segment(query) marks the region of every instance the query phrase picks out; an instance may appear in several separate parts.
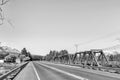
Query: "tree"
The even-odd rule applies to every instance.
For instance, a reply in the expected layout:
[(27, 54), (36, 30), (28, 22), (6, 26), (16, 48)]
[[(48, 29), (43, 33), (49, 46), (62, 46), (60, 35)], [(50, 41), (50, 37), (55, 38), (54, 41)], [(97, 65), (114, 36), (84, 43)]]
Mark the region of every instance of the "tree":
[(55, 50), (51, 51), (50, 50), (49, 54), (46, 55), (45, 58), (48, 62), (49, 61), (57, 59), (59, 56), (59, 58), (63, 56), (68, 55), (68, 51), (66, 50), (62, 50), (59, 52)]
[(114, 56), (111, 54), (109, 57), (109, 61), (113, 61), (114, 60)]
[(0, 53), (0, 59), (4, 59), (8, 54), (9, 56), (9, 53), (5, 53), (4, 52)]
[(68, 53), (68, 51), (66, 50), (61, 50), (60, 53), (62, 56), (65, 55), (69, 54)]
[[(32, 61), (32, 56), (30, 52), (28, 52), (26, 48), (23, 48), (21, 51), (21, 55), (25, 55), (23, 56), (28, 57), (27, 60), (29, 58), (30, 61)], [(23, 59), (22, 58), (22, 60), (23, 60)]]
[(23, 62), (23, 61), (26, 56), (21, 54), (19, 56), (21, 62)]
[(12, 54), (9, 55), (5, 57), (5, 62), (12, 62), (12, 63), (16, 62), (17, 56), (16, 56)]
[(2, 25), (5, 20), (12, 26), (12, 24), (10, 20), (6, 19), (3, 13), (4, 13), (2, 8), (5, 4), (9, 2), (11, 0), (0, 0), (0, 25)]
[(27, 56), (28, 56), (28, 52), (27, 52), (26, 48), (24, 48), (21, 50), (21, 54)]
[(32, 60), (32, 56), (30, 52), (28, 52), (27, 55), (30, 59), (31, 62)]

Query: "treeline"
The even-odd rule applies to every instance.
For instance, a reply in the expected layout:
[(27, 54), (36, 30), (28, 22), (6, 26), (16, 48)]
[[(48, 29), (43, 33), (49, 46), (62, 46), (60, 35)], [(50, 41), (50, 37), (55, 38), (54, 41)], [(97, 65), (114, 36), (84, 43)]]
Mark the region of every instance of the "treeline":
[(9, 55), (9, 53), (3, 53), (5, 54), (1, 53), (0, 54), (0, 59), (4, 59), (5, 57)]
[(18, 60), (19, 58), (20, 62), (21, 62), (29, 60), (30, 62), (32, 59), (32, 57), (30, 52), (28, 52), (26, 48), (24, 48), (22, 49), (20, 54), (16, 53), (7, 55), (6, 57), (5, 55), (4, 61), (7, 62), (15, 63), (17, 58)]
[[(53, 60), (53, 58), (62, 56), (67, 55), (69, 54), (67, 50), (63, 50), (59, 51), (53, 50), (52, 52), (52, 50), (49, 52), (50, 53), (45, 56), (44, 57), (45, 60), (49, 61)], [(110, 61), (116, 61), (120, 62), (120, 53), (116, 51), (111, 54), (106, 55), (106, 56), (109, 62)]]
[(67, 55), (68, 55), (68, 51), (67, 50), (63, 50), (59, 51), (53, 50), (54, 51), (50, 51), (49, 54), (46, 55), (44, 59), (48, 61), (54, 60), (53, 59), (53, 58), (62, 56)]
[(20, 53), (19, 57), (21, 61), (21, 62), (26, 61), (32, 61), (32, 56), (30, 52), (26, 50), (28, 49), (24, 48), (21, 50), (21, 55)]
[(45, 59), (44, 58), (43, 56), (37, 55), (32, 55), (32, 61), (41, 60)]
[(111, 61), (118, 61), (119, 63), (120, 59), (120, 53), (118, 52), (113, 52), (113, 54), (111, 54), (107, 55), (107, 56), (110, 62)]
[[(7, 55), (7, 53), (1, 56), (3, 58), (4, 56), (5, 62), (16, 62), (16, 59), (20, 59), (20, 62), (29, 61), (40, 60), (51, 61), (55, 59), (55, 57), (57, 61), (57, 58), (63, 56), (70, 55), (67, 50), (55, 51), (57, 50), (51, 50), (46, 56), (36, 55), (32, 55), (29, 51), (28, 52), (26, 48), (23, 48), (21, 51), (21, 53), (17, 55), (15, 54), (10, 54), (8, 53)], [(115, 52), (112, 54), (110, 54), (106, 56), (109, 62), (110, 61), (111, 62), (112, 61), (116, 61), (120, 63), (120, 53), (119, 52)], [(75, 54), (71, 55), (74, 56), (74, 55)]]
[(12, 63), (16, 62), (16, 59), (20, 59), (20, 62), (31, 61), (39, 60), (43, 60), (43, 56), (37, 55), (32, 55), (29, 51), (28, 52), (26, 48), (24, 48), (20, 51), (22, 52), (18, 55), (17, 56), (13, 54), (9, 55), (8, 54), (5, 58), (5, 62), (12, 62)]

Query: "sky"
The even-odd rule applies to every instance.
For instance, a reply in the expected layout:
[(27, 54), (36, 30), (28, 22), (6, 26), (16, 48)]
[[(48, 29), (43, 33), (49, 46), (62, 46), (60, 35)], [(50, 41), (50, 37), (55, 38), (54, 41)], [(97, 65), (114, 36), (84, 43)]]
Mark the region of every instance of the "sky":
[[(2, 42), (2, 45), (10, 46), (11, 47), (20, 50), (25, 47), (29, 51), (33, 54), (41, 55), (45, 55), (49, 53), (50, 50), (56, 50), (61, 51), (59, 50), (65, 49), (69, 51), (71, 53), (75, 53), (76, 49), (74, 44), (79, 44), (78, 49), (80, 51), (99, 48), (105, 48), (111, 46), (113, 46), (119, 44), (118, 38), (120, 38), (120, 0), (10, 0), (6, 5), (2, 6), (6, 20), (5, 20), (3, 25), (0, 25), (0, 42)], [(12, 24), (12, 26), (6, 21), (9, 20)]]

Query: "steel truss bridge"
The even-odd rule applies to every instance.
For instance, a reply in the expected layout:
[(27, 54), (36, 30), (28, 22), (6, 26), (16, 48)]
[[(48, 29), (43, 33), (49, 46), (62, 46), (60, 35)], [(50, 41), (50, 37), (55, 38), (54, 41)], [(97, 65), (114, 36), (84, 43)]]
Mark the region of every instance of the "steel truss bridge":
[(52, 60), (52, 61), (57, 62), (69, 64), (73, 63), (71, 64), (79, 64), (93, 66), (102, 66), (109, 63), (108, 62), (108, 61), (104, 53), (101, 49), (93, 49), (89, 51), (78, 52), (74, 54), (63, 55), (61, 56), (56, 57), (56, 55)]

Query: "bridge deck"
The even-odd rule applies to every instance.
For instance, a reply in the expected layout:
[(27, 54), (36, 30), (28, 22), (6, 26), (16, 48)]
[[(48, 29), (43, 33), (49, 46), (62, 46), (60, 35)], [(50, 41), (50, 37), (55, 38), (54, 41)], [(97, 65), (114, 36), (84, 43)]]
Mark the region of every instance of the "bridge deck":
[(66, 65), (58, 64), (43, 62), (30, 62), (17, 76), (14, 80), (120, 80), (120, 74), (111, 73), (107, 72), (104, 72), (96, 70), (82, 68), (74, 66)]

